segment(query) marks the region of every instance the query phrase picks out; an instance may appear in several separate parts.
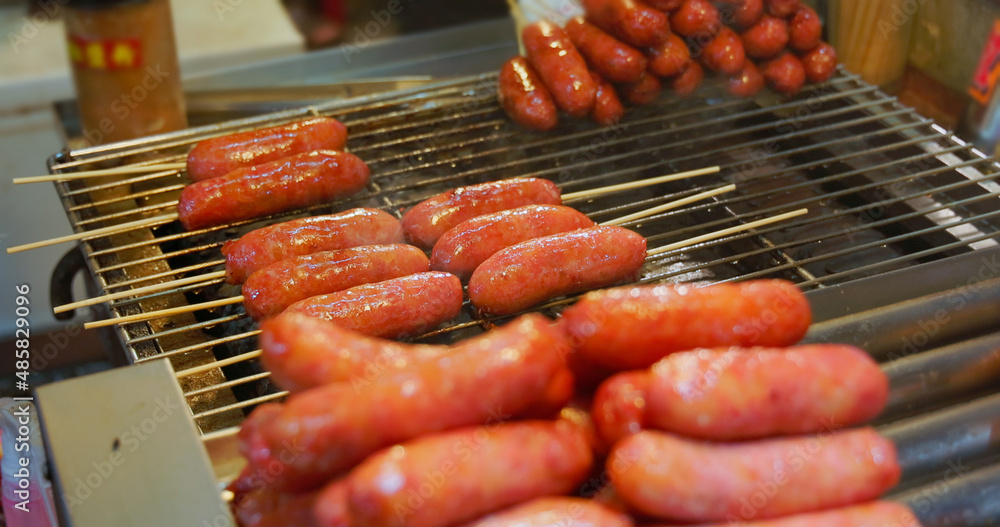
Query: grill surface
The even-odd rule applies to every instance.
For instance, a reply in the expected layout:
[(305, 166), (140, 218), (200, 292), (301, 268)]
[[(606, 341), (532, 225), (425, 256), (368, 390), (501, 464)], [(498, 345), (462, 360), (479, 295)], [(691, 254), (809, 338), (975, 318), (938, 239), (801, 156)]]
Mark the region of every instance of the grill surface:
[[(136, 141), (58, 154), (48, 161), (52, 172), (67, 172), (125, 158), (132, 163), (181, 161), (190, 145), (206, 137), (298, 119), (311, 113), (334, 116), (349, 126), (349, 149), (367, 162), (373, 173), (367, 191), (346, 200), (288, 215), (187, 233), (175, 221), (82, 243), (91, 271), (107, 293), (223, 269), (221, 243), (267, 223), (361, 206), (377, 207), (395, 214), (422, 199), (455, 186), (525, 175), (552, 179), (568, 192), (715, 165), (723, 170), (718, 174), (569, 203), (599, 222), (731, 182), (739, 186), (734, 193), (625, 225), (647, 237), (650, 249), (805, 206), (811, 213), (793, 220), (648, 258), (641, 282), (728, 281), (765, 277), (790, 279), (810, 291), (997, 246), (1000, 235), (999, 166), (976, 149), (843, 70), (828, 83), (813, 87), (790, 101), (766, 95), (747, 101), (727, 97), (721, 85), (706, 85), (692, 98), (682, 100), (666, 95), (655, 105), (631, 109), (621, 125), (605, 129), (583, 121), (564, 122), (556, 133), (529, 134), (508, 121), (495, 102), (495, 75), (488, 74), (386, 94), (342, 101)], [(256, 326), (237, 305), (114, 328), (133, 363), (170, 356), (198, 427), (205, 434), (237, 425), (252, 406), (282, 397), (257, 362)], [(116, 179), (56, 183), (74, 229), (84, 231), (171, 212), (187, 179), (175, 171)], [(240, 292), (220, 280), (110, 303), (111, 313), (122, 316), (165, 307), (230, 297)], [(495, 321), (477, 318), (467, 302), (461, 319), (416, 340), (446, 342), (482, 331)], [(540, 308), (552, 315), (571, 299), (561, 299)]]

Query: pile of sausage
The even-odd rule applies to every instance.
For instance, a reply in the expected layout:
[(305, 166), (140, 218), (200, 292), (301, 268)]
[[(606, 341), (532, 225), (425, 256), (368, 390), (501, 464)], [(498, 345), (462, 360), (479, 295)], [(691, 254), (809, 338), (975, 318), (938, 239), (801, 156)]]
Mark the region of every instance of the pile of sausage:
[(368, 336), (329, 321), (287, 312), (262, 323), (262, 344), (275, 378), (293, 393), (285, 401), (256, 407), (238, 436), (248, 466), (232, 484), (234, 512), (243, 526), (618, 526), (741, 522), (764, 526), (919, 525), (910, 511), (898, 504), (876, 501), (900, 476), (894, 445), (870, 428), (853, 428), (880, 413), (888, 398), (888, 381), (875, 362), (860, 349), (838, 345), (795, 346), (812, 321), (807, 301), (794, 285), (776, 279), (733, 284), (628, 286), (591, 292), (553, 321), (538, 314), (523, 315), (495, 329), (452, 345), (408, 344)]
[(835, 72), (837, 60), (835, 49), (821, 40), (823, 26), (815, 10), (794, 0), (584, 0), (585, 17), (571, 19), (563, 29), (545, 20), (528, 26), (521, 32), (526, 57), (515, 57), (502, 66), (498, 80), (499, 100), (507, 115), (526, 128), (546, 131), (557, 126), (559, 109), (576, 118), (589, 117), (606, 126), (618, 121), (625, 112), (622, 99), (633, 104), (647, 104), (657, 99), (665, 83), (680, 96), (692, 94), (709, 73), (728, 77), (728, 91), (740, 97), (751, 97), (766, 85), (785, 96), (796, 95), (806, 82), (821, 83)]

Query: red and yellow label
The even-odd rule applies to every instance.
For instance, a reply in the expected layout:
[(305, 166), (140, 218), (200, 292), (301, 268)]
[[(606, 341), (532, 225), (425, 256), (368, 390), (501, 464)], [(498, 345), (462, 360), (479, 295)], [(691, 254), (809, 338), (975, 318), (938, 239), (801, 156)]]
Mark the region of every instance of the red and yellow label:
[(142, 64), (142, 53), (141, 42), (137, 39), (99, 40), (100, 41), (87, 40), (79, 37), (71, 36), (68, 43), (70, 60), (75, 67), (87, 69), (104, 70), (114, 70), (139, 68)]
[(984, 105), (988, 103), (1000, 77), (1000, 20), (996, 20), (991, 32), (987, 39), (979, 64), (973, 77), (972, 84), (968, 90), (971, 97)]

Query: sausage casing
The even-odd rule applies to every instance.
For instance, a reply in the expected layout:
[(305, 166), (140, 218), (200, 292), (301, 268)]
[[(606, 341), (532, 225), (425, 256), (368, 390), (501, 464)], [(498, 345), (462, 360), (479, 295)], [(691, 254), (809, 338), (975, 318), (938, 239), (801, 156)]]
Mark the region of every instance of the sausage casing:
[(587, 19), (599, 27), (623, 40), (630, 45), (642, 48), (654, 45), (666, 38), (670, 31), (669, 17), (664, 13), (655, 9), (639, 0), (584, 0), (583, 5), (587, 15)]
[(452, 273), (465, 281), (488, 258), (500, 250), (520, 242), (539, 237), (593, 226), (594, 222), (575, 209), (559, 205), (527, 205), (520, 207), (475, 217), (465, 221), (448, 231), (435, 243), (430, 261), (431, 268)]
[(713, 39), (706, 44), (702, 50), (701, 61), (709, 70), (730, 75), (734, 75), (742, 70), (746, 58), (741, 37), (729, 28), (724, 26)]
[(641, 235), (624, 228), (612, 226), (596, 226), (525, 241), (497, 252), (476, 269), (469, 282), (469, 297), (473, 304), (484, 313), (502, 315), (515, 313), (552, 298), (577, 292), (637, 279), (646, 255), (646, 240)]
[(323, 251), (278, 261), (255, 272), (243, 283), (242, 290), (246, 312), (256, 320), (276, 315), (294, 303), (307, 298), (343, 290), (355, 286), (428, 271), (429, 261), (425, 254), (415, 247), (400, 244), (362, 246), (332, 251)]
[(598, 89), (594, 107), (591, 114), (591, 118), (597, 123), (603, 126), (611, 126), (615, 124), (622, 118), (625, 113), (625, 109), (613, 85), (592, 71), (593, 78), (598, 84)]
[(710, 38), (718, 32), (721, 27), (720, 14), (717, 8), (708, 0), (685, 0), (679, 8), (670, 15), (670, 25), (675, 33), (684, 37), (701, 39)]
[(683, 71), (677, 76), (670, 80), (670, 84), (671, 88), (676, 95), (683, 97), (688, 96), (694, 93), (704, 80), (705, 74), (704, 69), (699, 62), (692, 61), (686, 65)]
[(767, 59), (775, 56), (782, 52), (788, 44), (790, 37), (788, 23), (783, 19), (764, 14), (758, 22), (743, 32), (741, 36), (743, 42), (746, 55), (755, 59)]
[(529, 129), (542, 131), (554, 128), (558, 123), (558, 110), (551, 94), (543, 83), (541, 78), (524, 57), (516, 57), (509, 60), (502, 66), (498, 78), (498, 94), (501, 105), (508, 116), (519, 124)]
[(802, 61), (792, 53), (787, 52), (763, 64), (761, 70), (767, 84), (775, 91), (786, 96), (794, 96), (802, 89), (806, 80), (806, 70)]
[(587, 117), (594, 106), (597, 88), (590, 75), (587, 64), (563, 30), (559, 27), (547, 21), (540, 21), (523, 28), (522, 37), (528, 60), (540, 77), (559, 108), (578, 118)]
[(637, 105), (651, 104), (658, 99), (662, 91), (662, 83), (656, 76), (646, 72), (639, 81), (632, 83), (626, 83), (619, 86), (621, 94), (629, 103)]
[(508, 527), (512, 526), (525, 527), (632, 527), (633, 521), (626, 515), (608, 508), (592, 500), (573, 497), (546, 497), (529, 501), (465, 524), (463, 527)]
[(734, 95), (746, 98), (754, 96), (764, 88), (765, 84), (764, 77), (754, 62), (750, 59), (746, 59), (741, 70), (736, 74), (730, 77), (728, 85), (728, 91)]
[(231, 284), (242, 284), (252, 273), (274, 262), (292, 257), (323, 251), (366, 245), (403, 243), (402, 227), (398, 220), (386, 212), (370, 208), (357, 208), (336, 214), (308, 217), (275, 224), (251, 231), (236, 240), (226, 241), (221, 250), (226, 259), (227, 282)]
[(790, 30), (790, 35), (789, 44), (792, 49), (798, 52), (806, 52), (811, 50), (818, 46), (821, 40), (823, 27), (819, 15), (810, 7), (806, 6), (802, 6), (795, 14), (789, 24)]
[(612, 82), (634, 82), (641, 77), (647, 66), (647, 60), (639, 50), (621, 41), (597, 27), (587, 22), (583, 18), (577, 17), (569, 21), (565, 27), (565, 31), (575, 46), (586, 60), (590, 67), (602, 77)]
[(647, 368), (671, 353), (703, 347), (748, 346), (784, 347), (794, 344), (804, 336), (811, 322), (811, 312), (808, 302), (799, 289), (789, 282), (777, 280), (756, 280), (733, 284), (724, 283), (701, 287), (689, 285), (649, 285), (624, 287), (589, 293), (573, 306), (563, 312), (561, 322), (573, 341), (578, 353), (590, 362), (614, 370)]
[(822, 41), (818, 46), (801, 57), (806, 76), (810, 83), (820, 83), (824, 82), (830, 78), (836, 70), (837, 64), (837, 55), (835, 49), (830, 45)]
[(187, 185), (180, 193), (178, 208), (179, 220), (188, 231), (271, 215), (349, 196), (363, 189), (368, 182), (369, 168), (360, 158), (348, 153), (333, 151), (317, 151), (284, 158), (255, 166), (237, 169), (225, 175)]
[(661, 77), (672, 77), (681, 73), (692, 60), (689, 48), (682, 38), (672, 33), (661, 42), (647, 49), (649, 57), (649, 70), (654, 74)]
[[(776, 519), (739, 523), (747, 527), (885, 527), (889, 526), (898, 527), (922, 527), (913, 512), (903, 504), (886, 501), (879, 501), (865, 504), (829, 510), (821, 512), (799, 514)], [(710, 525), (704, 527), (722, 527), (731, 523)]]
[(204, 140), (195, 145), (187, 157), (187, 172), (191, 181), (200, 181), (225, 175), (237, 169), (265, 163), (297, 154), (320, 150), (343, 150), (347, 140), (347, 131), (345, 126), (337, 120), (325, 116), (274, 127), (238, 133)]
[(609, 448), (623, 438), (639, 432), (646, 427), (646, 410), (651, 376), (647, 370), (637, 370), (615, 374), (603, 382), (595, 393), (591, 412), (597, 434), (603, 442)]

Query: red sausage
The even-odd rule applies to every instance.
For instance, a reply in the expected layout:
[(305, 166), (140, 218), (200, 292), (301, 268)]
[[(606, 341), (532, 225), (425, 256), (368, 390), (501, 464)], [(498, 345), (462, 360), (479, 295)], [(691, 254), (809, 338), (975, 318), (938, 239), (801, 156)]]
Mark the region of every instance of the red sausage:
[(660, 81), (656, 76), (648, 74), (644, 74), (640, 80), (634, 83), (628, 83), (620, 85), (621, 94), (630, 104), (641, 105), (650, 104), (658, 99), (662, 91), (662, 85)]
[[(374, 454), (354, 469), (348, 477), (351, 518), (354, 524), (369, 527), (443, 527), (470, 520), (493, 511), (539, 497), (572, 492), (587, 476), (593, 464), (593, 457), (585, 434), (578, 426), (566, 421), (526, 421), (457, 430), (419, 438)], [(422, 499), (415, 502), (414, 494)]]
[(782, 18), (787, 18), (793, 15), (801, 6), (801, 0), (765, 0), (765, 4), (769, 13), (774, 16)]
[(337, 120), (325, 116), (274, 127), (238, 133), (204, 140), (195, 145), (187, 157), (187, 172), (191, 181), (200, 181), (225, 175), (237, 169), (265, 163), (297, 154), (321, 150), (344, 150), (347, 138), (347, 128)]
[(604, 445), (610, 447), (625, 437), (635, 434), (646, 428), (645, 417), (651, 376), (646, 369), (621, 373), (614, 375), (602, 383), (595, 394), (591, 411), (595, 428)]
[(351, 519), (349, 510), (348, 493), (349, 488), (346, 478), (340, 478), (328, 484), (319, 491), (312, 510), (316, 527), (351, 527)]
[[(614, 448), (607, 462), (608, 472), (617, 491), (627, 503), (643, 513), (659, 518), (692, 522), (764, 519), (854, 504), (878, 498), (899, 481), (900, 470), (894, 445), (870, 428), (823, 434), (729, 444), (699, 442), (660, 432), (644, 431), (621, 440)], [(775, 489), (765, 494), (762, 486)]]
[(733, 284), (724, 283), (701, 287), (681, 284), (631, 286), (589, 293), (573, 306), (563, 311), (561, 322), (580, 354), (588, 361), (617, 371), (649, 367), (671, 353), (703, 347), (748, 346), (784, 347), (794, 344), (804, 336), (811, 322), (811, 312), (808, 302), (799, 289), (789, 282), (778, 280), (756, 280)]
[(681, 74), (671, 80), (671, 88), (676, 95), (683, 97), (688, 96), (695, 92), (700, 84), (704, 81), (705, 73), (703, 67), (697, 62), (690, 62), (681, 73)]
[(527, 315), (492, 331), (453, 346), (449, 351), (447, 361), (427, 361), (356, 382), (327, 384), (290, 396), (284, 404), (259, 405), (244, 423), (239, 435), (241, 451), (253, 467), (262, 467), (274, 476), (269, 485), (274, 489), (302, 490), (314, 488), (384, 447), (428, 433), (504, 419), (533, 408), (544, 396), (554, 375), (563, 367), (568, 345), (565, 336), (542, 315)]
[(415, 247), (399, 244), (362, 246), (332, 251), (323, 251), (278, 261), (255, 272), (243, 283), (242, 290), (245, 310), (255, 321), (276, 315), (295, 302), (314, 296), (331, 293), (359, 285), (386, 280), (429, 270), (429, 261), (424, 253)]
[(587, 64), (562, 29), (547, 21), (540, 21), (523, 28), (522, 37), (528, 60), (552, 95), (557, 106), (571, 115), (581, 118), (587, 116), (594, 106), (597, 88), (590, 75)]
[(684, 0), (646, 0), (646, 3), (650, 6), (656, 9), (667, 12), (673, 11), (680, 7)]
[(813, 345), (787, 348), (739, 348), (689, 351), (670, 355), (652, 366), (645, 415), (645, 426), (690, 437), (720, 441), (759, 438), (776, 435), (816, 433), (828, 428), (848, 426), (867, 421), (879, 414), (885, 406), (889, 393), (888, 379), (873, 359), (862, 350), (844, 345)]
[(765, 81), (763, 76), (758, 68), (751, 59), (746, 59), (740, 72), (735, 75), (730, 77), (728, 85), (729, 92), (739, 97), (749, 98), (760, 92), (765, 87)]
[(501, 315), (516, 313), (549, 299), (582, 291), (637, 279), (646, 255), (646, 239), (634, 232), (617, 226), (596, 226), (589, 228), (528, 240), (497, 252), (476, 269), (469, 282), (469, 298), (476, 307), (486, 314)]
[(728, 75), (738, 74), (743, 68), (746, 58), (741, 37), (728, 27), (723, 27), (711, 41), (706, 44), (702, 51), (701, 58), (702, 63), (710, 70)]
[(451, 273), (466, 281), (480, 264), (495, 253), (514, 244), (531, 239), (592, 226), (594, 222), (575, 209), (559, 205), (528, 205), (521, 207), (476, 217), (465, 221), (448, 231), (435, 243), (430, 261), (431, 268)]
[(816, 48), (802, 56), (801, 60), (808, 80), (813, 83), (821, 83), (826, 81), (833, 75), (836, 70), (837, 64), (837, 55), (835, 49), (830, 45), (822, 41)]
[(721, 27), (720, 14), (717, 8), (708, 0), (685, 0), (679, 8), (670, 15), (670, 25), (674, 32), (684, 37), (694, 37), (705, 38), (716, 34)]
[(649, 58), (649, 70), (654, 74), (661, 77), (672, 77), (681, 73), (692, 60), (689, 48), (683, 39), (672, 32), (663, 42), (651, 47), (647, 51)]
[(806, 82), (806, 70), (801, 60), (791, 53), (785, 53), (780, 56), (765, 63), (762, 67), (762, 73), (769, 87), (780, 94), (787, 96), (792, 96), (798, 93)]
[(738, 29), (745, 29), (750, 27), (757, 23), (764, 14), (764, 0), (744, 0), (736, 6), (731, 15), (732, 25)]
[(468, 523), (464, 527), (580, 527), (632, 527), (633, 523), (628, 516), (610, 509), (592, 500), (572, 497), (548, 497), (530, 501)]
[(398, 220), (386, 212), (369, 208), (357, 208), (335, 214), (303, 218), (271, 225), (251, 231), (236, 240), (226, 241), (221, 250), (226, 259), (226, 270), (227, 282), (234, 285), (242, 283), (255, 271), (277, 261), (314, 252), (341, 249), (364, 245), (403, 243), (402, 228)]
[(333, 200), (351, 195), (365, 188), (369, 177), (369, 169), (362, 160), (351, 154), (333, 151), (317, 151), (293, 156), (250, 167), (237, 169), (225, 175), (187, 185), (181, 192), (178, 205), (178, 212), (181, 222), (188, 231), (271, 215)]
[(507, 61), (501, 69), (498, 78), (498, 95), (501, 105), (508, 116), (513, 120), (526, 128), (534, 130), (550, 130), (558, 124), (558, 110), (551, 95), (538, 74), (524, 57), (516, 57)]
[[(879, 501), (820, 512), (800, 514), (776, 519), (750, 522), (739, 522), (746, 527), (909, 527), (922, 527), (912, 511), (904, 505), (895, 502)], [(708, 527), (722, 527), (732, 525), (732, 523), (720, 523)]]
[(393, 371), (410, 367), (414, 364), (444, 356), (450, 350), (445, 346), (403, 344), (370, 337), (330, 322), (298, 313), (286, 313), (262, 321), (260, 339), (262, 350), (262, 362), (273, 378), (282, 388), (295, 392), (336, 382), (358, 383), (368, 381), (386, 371)]
[(765, 15), (758, 22), (743, 33), (742, 37), (746, 55), (756, 59), (767, 59), (775, 56), (785, 49), (788, 44), (790, 36), (788, 23), (783, 19)]
[(668, 16), (664, 13), (653, 8), (639, 0), (583, 0), (583, 6), (589, 21), (633, 46), (641, 48), (654, 45), (664, 39), (669, 34), (670, 28)]
[(607, 81), (603, 79), (597, 74), (592, 72), (593, 79), (598, 83), (598, 89), (594, 107), (591, 114), (591, 118), (597, 123), (603, 126), (610, 126), (616, 124), (624, 115), (625, 109), (614, 87)]
[(264, 489), (257, 489), (246, 493), (240, 493), (234, 498), (232, 506), (234, 514), (241, 527), (317, 527), (318, 525), (312, 511), (318, 497), (319, 492), (289, 493)]
[(789, 25), (790, 29), (790, 35), (789, 44), (792, 49), (799, 52), (807, 52), (819, 45), (823, 30), (822, 23), (817, 13), (811, 8), (807, 6), (802, 6), (794, 15)]
[(406, 239), (411, 243), (424, 249), (431, 249), (440, 237), (446, 232), (464, 221), (482, 215), (532, 204), (561, 205), (561, 196), (558, 187), (551, 181), (533, 178), (518, 178), (472, 185), (451, 190), (427, 199), (408, 210), (402, 217), (402, 225)]
[(340, 326), (371, 336), (392, 339), (418, 336), (456, 317), (460, 313), (463, 297), (461, 282), (456, 276), (443, 272), (422, 272), (379, 282), (359, 285), (338, 292), (311, 297), (292, 304), (284, 312), (297, 313), (333, 322)]
[(639, 50), (622, 42), (599, 28), (587, 22), (580, 16), (569, 21), (565, 27), (565, 31), (574, 45), (586, 60), (590, 67), (602, 77), (613, 82), (634, 82), (641, 77), (647, 66), (647, 60)]

